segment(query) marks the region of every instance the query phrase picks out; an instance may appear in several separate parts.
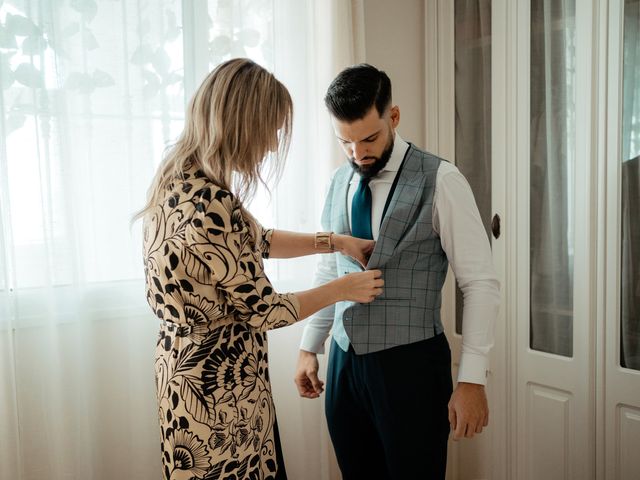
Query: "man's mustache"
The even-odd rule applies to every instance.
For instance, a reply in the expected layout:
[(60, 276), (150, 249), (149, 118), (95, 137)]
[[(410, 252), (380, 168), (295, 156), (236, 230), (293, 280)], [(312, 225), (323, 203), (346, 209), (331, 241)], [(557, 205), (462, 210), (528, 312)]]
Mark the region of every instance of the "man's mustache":
[[(368, 156), (366, 157), (365, 157), (361, 160), (380, 160), (380, 157)], [(356, 161), (354, 157), (352, 157), (350, 158), (351, 162), (355, 162)]]

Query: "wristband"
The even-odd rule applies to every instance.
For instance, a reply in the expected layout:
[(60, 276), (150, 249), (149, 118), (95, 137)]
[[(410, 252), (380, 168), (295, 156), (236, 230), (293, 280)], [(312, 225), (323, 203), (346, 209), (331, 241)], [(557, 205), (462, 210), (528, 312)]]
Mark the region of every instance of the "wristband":
[(334, 232), (316, 232), (314, 240), (314, 245), (315, 249), (319, 249), (323, 250), (334, 251), (331, 235), (332, 236)]

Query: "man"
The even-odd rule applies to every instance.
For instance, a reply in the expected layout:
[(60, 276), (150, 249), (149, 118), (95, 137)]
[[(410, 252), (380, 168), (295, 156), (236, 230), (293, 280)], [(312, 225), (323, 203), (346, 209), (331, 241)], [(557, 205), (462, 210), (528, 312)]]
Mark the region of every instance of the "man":
[[(377, 240), (366, 269), (383, 269), (384, 293), (368, 305), (344, 302), (318, 312), (305, 327), (295, 381), (302, 397), (317, 398), (323, 390), (323, 382), (318, 379), (317, 353), (323, 353), (325, 339), (333, 326), (327, 377), (326, 415), (331, 438), (344, 479), (440, 479), (445, 477), (448, 434), (452, 427), (455, 438), (472, 437), (488, 424), (488, 409), (485, 391), (487, 356), (493, 342), (493, 324), (500, 300), (499, 286), (492, 263), (490, 248), (470, 187), (456, 167), (405, 142), (396, 132), (400, 119), (400, 108), (392, 104), (391, 83), (386, 73), (364, 63), (342, 71), (331, 84), (325, 98), (336, 136), (349, 160), (333, 176), (322, 217), (324, 230)], [(464, 295), (463, 344), (457, 388), (452, 394), (450, 351), (440, 318), (441, 291), (450, 261)], [(327, 255), (319, 263), (315, 281), (322, 282), (363, 268), (347, 256)]]

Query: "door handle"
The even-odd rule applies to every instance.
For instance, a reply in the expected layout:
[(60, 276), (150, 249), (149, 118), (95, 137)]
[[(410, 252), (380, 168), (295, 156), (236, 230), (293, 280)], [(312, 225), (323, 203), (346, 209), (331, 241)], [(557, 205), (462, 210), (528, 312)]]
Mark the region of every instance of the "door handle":
[(498, 214), (494, 214), (491, 224), (491, 227), (492, 233), (495, 239), (498, 239), (500, 235), (501, 220)]

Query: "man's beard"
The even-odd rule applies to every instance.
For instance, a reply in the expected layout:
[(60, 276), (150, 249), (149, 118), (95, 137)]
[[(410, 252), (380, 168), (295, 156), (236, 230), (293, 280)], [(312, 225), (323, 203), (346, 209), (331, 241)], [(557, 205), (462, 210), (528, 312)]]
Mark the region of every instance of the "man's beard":
[(363, 158), (363, 160), (368, 159), (375, 159), (375, 162), (369, 165), (365, 165), (361, 166), (356, 164), (354, 158), (349, 158), (349, 162), (351, 166), (361, 177), (368, 178), (375, 177), (387, 164), (391, 156), (394, 146), (394, 139), (392, 134), (390, 140), (387, 146), (380, 156), (381, 157), (368, 156)]

